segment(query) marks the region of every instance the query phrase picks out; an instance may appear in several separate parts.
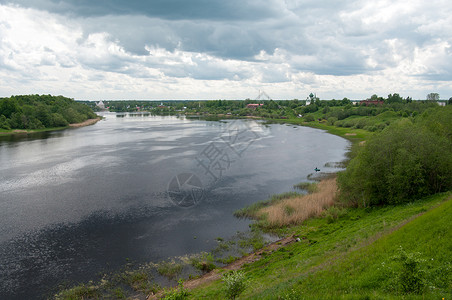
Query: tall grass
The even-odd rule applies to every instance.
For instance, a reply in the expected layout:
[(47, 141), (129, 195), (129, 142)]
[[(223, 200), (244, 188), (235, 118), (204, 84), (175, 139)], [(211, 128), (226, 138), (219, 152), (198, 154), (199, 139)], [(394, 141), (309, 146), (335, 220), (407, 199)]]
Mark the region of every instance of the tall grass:
[(315, 192), (305, 195), (300, 195), (282, 200), (272, 205), (261, 208), (257, 213), (258, 217), (265, 220), (265, 227), (269, 227), (271, 228), (289, 225), (298, 224), (307, 219), (314, 216), (319, 216), (327, 208), (333, 205), (335, 201), (337, 192), (336, 179), (334, 178), (324, 180), (319, 183)]
[(302, 194), (300, 194), (296, 192), (287, 192), (282, 194), (274, 195), (269, 199), (264, 201), (257, 202), (251, 205), (244, 208), (240, 209), (235, 212), (234, 211), (234, 216), (241, 218), (245, 218), (258, 219), (260, 215), (259, 212), (262, 208), (274, 205), (279, 202), (280, 202), (285, 199), (289, 199), (297, 197), (298, 197)]

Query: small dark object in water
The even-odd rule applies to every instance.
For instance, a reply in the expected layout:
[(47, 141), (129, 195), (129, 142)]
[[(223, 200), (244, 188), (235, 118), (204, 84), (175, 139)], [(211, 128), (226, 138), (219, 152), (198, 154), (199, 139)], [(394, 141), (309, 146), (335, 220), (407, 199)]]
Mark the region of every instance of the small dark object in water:
[(315, 170), (317, 172), (321, 170), (316, 167)]

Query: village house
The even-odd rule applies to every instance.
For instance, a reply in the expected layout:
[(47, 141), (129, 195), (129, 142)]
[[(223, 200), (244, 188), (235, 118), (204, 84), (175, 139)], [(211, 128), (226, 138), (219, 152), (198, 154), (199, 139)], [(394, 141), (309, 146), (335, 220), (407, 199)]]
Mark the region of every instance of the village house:
[(246, 108), (255, 109), (259, 107), (263, 106), (263, 104), (247, 104)]
[(362, 100), (361, 102), (360, 100), (360, 105), (367, 105), (365, 106), (373, 105), (377, 106), (379, 105), (383, 105), (384, 103), (384, 101), (380, 100)]

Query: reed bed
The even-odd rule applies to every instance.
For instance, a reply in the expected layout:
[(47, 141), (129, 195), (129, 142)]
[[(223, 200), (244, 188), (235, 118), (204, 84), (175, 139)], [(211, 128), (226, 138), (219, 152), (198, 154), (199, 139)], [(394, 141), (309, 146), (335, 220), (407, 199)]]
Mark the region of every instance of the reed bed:
[(299, 224), (308, 218), (321, 215), (323, 211), (334, 204), (336, 199), (337, 186), (335, 177), (329, 179), (325, 179), (318, 183), (317, 189), (315, 192), (305, 195), (284, 199), (270, 206), (264, 207), (257, 212), (257, 216), (261, 219), (265, 219), (267, 227), (279, 227), (287, 225)]

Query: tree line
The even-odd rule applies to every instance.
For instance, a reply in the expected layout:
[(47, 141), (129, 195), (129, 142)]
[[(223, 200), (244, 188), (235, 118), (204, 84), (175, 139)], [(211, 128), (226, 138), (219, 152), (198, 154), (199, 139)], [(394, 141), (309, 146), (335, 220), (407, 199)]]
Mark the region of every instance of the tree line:
[(77, 102), (72, 99), (61, 96), (41, 95), (21, 95), (17, 96), (12, 96), (8, 98), (0, 98), (0, 128), (5, 130), (16, 129), (40, 129), (67, 126), (72, 123), (79, 123), (91, 118), (97, 117), (90, 107)]
[(386, 127), (383, 131), (375, 134), (362, 146), (358, 146), (358, 153), (349, 163), (346, 170), (338, 175), (338, 182), (342, 199), (347, 202), (357, 206), (381, 205), (386, 204), (395, 204), (415, 200), (424, 196), (446, 191), (452, 189), (452, 106), (430, 108), (413, 118), (402, 118)]

